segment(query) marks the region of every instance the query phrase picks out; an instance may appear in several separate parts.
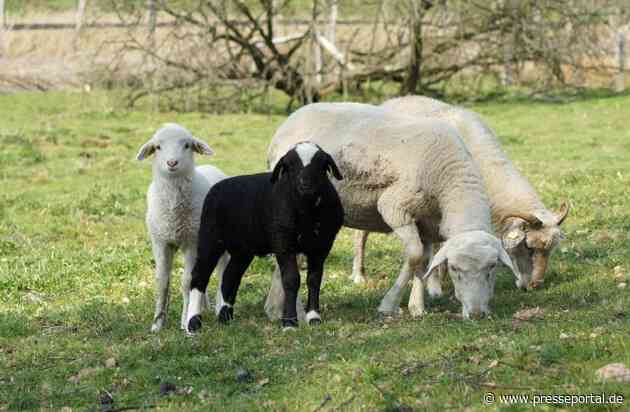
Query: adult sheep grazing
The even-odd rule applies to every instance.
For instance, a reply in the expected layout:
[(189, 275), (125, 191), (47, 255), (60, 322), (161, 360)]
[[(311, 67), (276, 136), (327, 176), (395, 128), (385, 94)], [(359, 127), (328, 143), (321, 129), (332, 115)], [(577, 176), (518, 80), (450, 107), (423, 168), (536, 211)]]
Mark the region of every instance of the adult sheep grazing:
[[(569, 208), (566, 202), (555, 212), (547, 209), (530, 183), (517, 170), (503, 151), (495, 134), (479, 115), (469, 110), (426, 97), (418, 96), (407, 96), (386, 101), (380, 106), (395, 112), (415, 116), (442, 119), (454, 126), (459, 132), (480, 169), (492, 207), (492, 219), (497, 233), (501, 236), (504, 246), (511, 257), (518, 275), (517, 286), (521, 288), (535, 288), (543, 283), (551, 252), (564, 237), (560, 226), (567, 216)], [(353, 266), (353, 279), (357, 284), (363, 280), (363, 259), (367, 232), (359, 232), (355, 238), (355, 258)], [(431, 295), (441, 295), (440, 278), (436, 276), (430, 279), (428, 286)]]
[[(142, 160), (151, 155), (155, 154), (152, 165), (153, 179), (148, 189), (146, 223), (150, 235), (155, 263), (156, 291), (155, 312), (151, 330), (155, 332), (162, 328), (166, 320), (169, 297), (170, 277), (174, 255), (179, 248), (184, 252), (185, 264), (181, 284), (183, 302), (181, 322), (181, 327), (185, 329), (191, 274), (196, 259), (197, 241), (202, 204), (211, 186), (227, 176), (213, 166), (195, 166), (193, 152), (208, 156), (214, 153), (206, 143), (196, 138), (185, 128), (177, 124), (169, 123), (160, 128), (140, 149), (137, 155), (137, 160)], [(226, 265), (227, 256), (221, 260), (221, 267)]]
[(233, 318), (233, 308), (242, 276), (254, 257), (274, 253), (281, 272), (281, 280), (286, 298), (284, 303), (282, 322), (284, 328), (297, 327), (296, 301), (301, 280), (295, 254), (302, 253), (306, 255), (308, 264), (307, 280), (308, 296), (306, 320), (309, 324), (320, 323), (319, 294), (324, 264), (343, 221), (343, 210), (337, 193), (328, 178), (328, 172), (341, 181), (342, 176), (330, 155), (313, 143), (297, 141), (285, 150), (272, 172), (228, 178), (215, 185), (210, 191), (204, 203), (199, 234), (198, 256), (193, 271), (190, 296), (191, 303), (188, 314), (188, 333), (194, 333), (201, 328), (201, 302), (212, 271), (221, 255), (226, 251), (230, 252), (231, 259), (225, 270), (221, 287), (220, 309), (218, 314), (219, 322), (227, 322)]
[[(402, 289), (413, 275), (414, 279), (409, 306), (411, 314), (418, 317), (424, 313), (422, 278), (428, 276), (441, 262), (448, 262), (456, 296), (462, 302), (464, 318), (476, 317), (488, 312), (495, 281), (494, 269), (499, 261), (511, 268), (510, 259), (497, 238), (493, 236), (489, 204), (478, 169), (454, 129), (446, 123), (438, 120), (421, 121), (410, 117), (398, 116), (387, 110), (371, 105), (348, 103), (319, 103), (306, 106), (292, 114), (278, 129), (269, 147), (268, 160), (270, 165), (275, 165), (282, 154), (302, 136), (306, 136), (333, 156), (344, 176), (344, 180), (335, 183), (345, 212), (343, 225), (362, 230), (396, 233), (405, 245), (404, 265), (396, 282), (380, 303), (379, 312), (398, 313)], [(445, 242), (426, 269), (434, 242)], [(270, 317), (274, 311), (267, 310)]]

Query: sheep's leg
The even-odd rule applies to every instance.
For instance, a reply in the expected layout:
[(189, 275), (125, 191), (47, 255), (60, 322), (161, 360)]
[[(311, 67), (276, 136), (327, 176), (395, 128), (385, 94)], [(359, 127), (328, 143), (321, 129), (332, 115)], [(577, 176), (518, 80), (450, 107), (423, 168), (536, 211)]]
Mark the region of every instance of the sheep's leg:
[(275, 255), (280, 268), (283, 287), (285, 296), (283, 316), (281, 321), (284, 329), (297, 327), (298, 323), (296, 304), (297, 297), (300, 285), (300, 277), (295, 254), (285, 253)]
[(169, 300), (169, 294), (170, 278), (172, 267), (173, 257), (176, 250), (171, 246), (165, 243), (157, 242), (152, 242), (153, 253), (156, 266), (155, 275), (156, 284), (155, 285), (155, 294), (156, 296), (154, 317), (151, 329), (152, 332), (157, 332), (162, 329), (166, 320)]
[(364, 272), (365, 274), (364, 263), (364, 257), (366, 244), (369, 233), (368, 231), (356, 230), (354, 238), (354, 255), (352, 273), (352, 281), (356, 284), (364, 283), (365, 281)]
[(325, 257), (314, 255), (308, 255), (308, 262), (307, 284), (308, 288), (308, 299), (306, 309), (306, 322), (310, 325), (319, 324), (321, 322), (319, 298), (321, 287)]
[(201, 328), (201, 314), (206, 296), (206, 291), (210, 277), (218, 262), (225, 250), (217, 245), (214, 241), (211, 245), (205, 244), (203, 248), (199, 248), (196, 262), (192, 271), (192, 276), (190, 284), (190, 293), (186, 325), (186, 329), (189, 334), (196, 332)]
[[(412, 290), (409, 299), (408, 307), (410, 314), (414, 317), (421, 317), (424, 313), (424, 298), (422, 278), (425, 273), (432, 255), (432, 244), (428, 243), (424, 245), (423, 250), (422, 258), (420, 263), (415, 270), (412, 286)], [(437, 277), (437, 275), (433, 275), (429, 279)]]
[[(264, 307), (265, 312), (269, 320), (273, 321), (280, 320), (282, 317), (284, 309), (284, 291), (282, 283), (282, 278), (280, 269), (276, 261), (275, 268), (272, 277), (271, 285)], [(296, 302), (298, 318), (300, 320), (305, 320), (305, 311), (299, 295), (298, 296)]]
[[(399, 314), (401, 297), (403, 289), (409, 281), (412, 275), (417, 273), (423, 257), (423, 246), (415, 223), (397, 228), (394, 231), (400, 238), (405, 246), (405, 261), (397, 279), (394, 285), (387, 293), (379, 305), (378, 312), (385, 314)], [(414, 278), (416, 293), (415, 302), (418, 306), (417, 313), (419, 314), (424, 311), (424, 304), (422, 298), (423, 287), (421, 277)]]
[(216, 304), (221, 306), (218, 315), (218, 321), (221, 323), (227, 323), (233, 319), (233, 307), (235, 303), (237, 293), (244, 273), (251, 263), (254, 257), (253, 255), (232, 255), (225, 269), (221, 284), (221, 301)]

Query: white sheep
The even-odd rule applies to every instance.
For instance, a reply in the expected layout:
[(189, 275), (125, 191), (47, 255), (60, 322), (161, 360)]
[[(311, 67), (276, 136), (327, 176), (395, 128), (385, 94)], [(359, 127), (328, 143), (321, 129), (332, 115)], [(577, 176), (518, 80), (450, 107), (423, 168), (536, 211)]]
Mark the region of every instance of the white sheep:
[[(458, 130), (461, 137), (480, 169), (492, 207), (492, 219), (496, 232), (502, 237), (503, 245), (511, 257), (518, 275), (517, 286), (523, 288), (537, 288), (544, 280), (544, 275), (547, 268), (550, 254), (564, 236), (560, 227), (569, 212), (568, 202), (564, 202), (557, 212), (547, 209), (530, 183), (517, 170), (504, 152), (495, 134), (479, 115), (464, 108), (447, 104), (438, 100), (421, 96), (406, 96), (385, 101), (381, 106), (396, 113), (422, 118), (429, 117), (446, 121)], [(358, 233), (355, 238), (355, 258), (353, 266), (353, 279), (357, 284), (363, 280), (363, 258), (367, 233)], [(434, 295), (441, 295), (440, 277), (436, 276), (429, 279), (428, 286), (429, 294)]]
[[(198, 233), (203, 202), (211, 186), (227, 176), (218, 169), (209, 165), (195, 167), (193, 152), (208, 156), (214, 153), (205, 142), (195, 138), (186, 128), (169, 122), (156, 132), (140, 149), (137, 155), (137, 160), (142, 160), (154, 153), (153, 166), (153, 179), (148, 189), (146, 223), (151, 240), (156, 269), (156, 297), (155, 312), (151, 330), (155, 333), (162, 328), (166, 320), (169, 298), (170, 277), (174, 255), (179, 248), (184, 254), (185, 264), (181, 284), (183, 304), (180, 326), (185, 329), (191, 278), (191, 272), (196, 261)], [(228, 260), (227, 255), (223, 255), (218, 271), (219, 279)]]
[[(344, 177), (342, 181), (334, 181), (344, 209), (344, 226), (376, 232), (395, 232), (402, 241), (405, 248), (405, 260), (396, 283), (385, 296), (378, 310), (384, 313), (398, 313), (403, 288), (413, 276), (413, 286), (409, 306), (412, 315), (420, 316), (424, 313), (423, 282), (442, 262), (447, 263), (457, 299), (461, 300), (463, 316), (468, 319), (489, 312), (489, 302), (494, 292), (495, 268), (500, 261), (512, 269), (510, 258), (493, 233), (489, 203), (479, 171), (455, 129), (446, 122), (430, 119), (421, 120), (408, 116), (399, 116), (386, 109), (370, 105), (349, 103), (319, 103), (305, 106), (290, 116), (278, 129), (269, 147), (268, 162), (272, 168), (283, 153), (305, 136), (332, 156)], [(444, 242), (442, 247), (426, 267), (432, 252), (432, 243)], [(268, 309), (268, 316), (275, 312)]]

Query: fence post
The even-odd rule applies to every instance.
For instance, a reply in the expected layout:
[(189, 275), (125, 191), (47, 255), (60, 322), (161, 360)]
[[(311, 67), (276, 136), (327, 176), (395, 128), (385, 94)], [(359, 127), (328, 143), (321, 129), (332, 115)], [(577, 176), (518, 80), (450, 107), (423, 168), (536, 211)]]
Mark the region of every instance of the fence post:
[(152, 37), (156, 29), (156, 16), (157, 12), (156, 7), (156, 1), (154, 0), (147, 0), (148, 16), (148, 26), (149, 36)]
[(5, 20), (5, 0), (0, 0), (0, 55), (1, 57), (4, 53), (4, 40)]
[(625, 88), (625, 39), (624, 32), (620, 29), (617, 33), (617, 46), (618, 68), (618, 72), (616, 76), (615, 83), (615, 92), (623, 92)]
[(75, 30), (79, 31), (83, 25), (85, 12), (87, 1), (88, 0), (78, 0), (78, 5), (77, 9), (75, 26)]

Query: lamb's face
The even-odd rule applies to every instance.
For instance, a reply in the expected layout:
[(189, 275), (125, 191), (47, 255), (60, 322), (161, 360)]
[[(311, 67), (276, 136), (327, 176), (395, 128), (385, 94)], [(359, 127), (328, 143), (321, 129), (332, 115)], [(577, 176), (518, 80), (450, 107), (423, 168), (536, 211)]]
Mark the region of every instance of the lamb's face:
[(154, 172), (167, 177), (176, 176), (183, 176), (191, 173), (195, 166), (193, 152), (207, 155), (211, 155), (213, 152), (207, 144), (197, 139), (186, 129), (178, 125), (172, 124), (167, 124), (164, 128), (159, 129), (149, 141), (144, 144), (137, 156), (138, 160), (141, 160), (148, 156), (155, 154), (153, 162)]
[(308, 197), (319, 193), (326, 182), (328, 178), (328, 171), (339, 180), (343, 179), (332, 157), (315, 144), (308, 142), (303, 142), (298, 144), (290, 150), (279, 160), (274, 169), (272, 177), (272, 183), (281, 177), (285, 176), (293, 182), (299, 195)]
[(495, 237), (485, 232), (479, 231), (473, 231), (458, 235), (446, 241), (433, 259), (427, 275), (442, 262), (447, 261), (449, 274), (454, 284), (455, 296), (462, 304), (462, 314), (465, 319), (478, 318), (490, 313), (489, 303), (493, 296), (496, 278), (495, 271), (499, 263), (503, 263), (512, 269), (510, 258), (502, 247), (500, 241)]
[(518, 276), (516, 281), (517, 287), (525, 289), (538, 287), (543, 280), (551, 253), (564, 237), (560, 225), (568, 215), (568, 205), (564, 204), (558, 212), (548, 213), (540, 213), (540, 219), (534, 216), (522, 218), (513, 217), (508, 220), (503, 236), (503, 244), (517, 267)]

